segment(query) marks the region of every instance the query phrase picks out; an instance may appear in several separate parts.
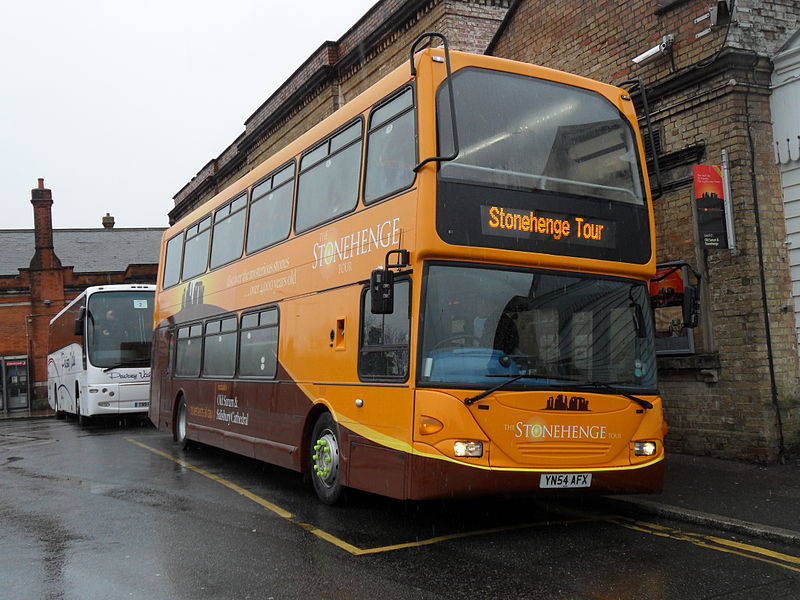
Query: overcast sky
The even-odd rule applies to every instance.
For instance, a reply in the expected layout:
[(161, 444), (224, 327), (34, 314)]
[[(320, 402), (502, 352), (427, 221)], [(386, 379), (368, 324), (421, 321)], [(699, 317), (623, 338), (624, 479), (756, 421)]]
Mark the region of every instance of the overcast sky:
[(110, 211), (119, 227), (166, 226), (174, 195), (211, 159), (217, 157), (243, 130), (245, 120), (326, 40), (338, 40), (377, 0), (299, 0), (284, 2), (265, 0), (136, 0), (39, 0), (4, 2), (0, 24), (0, 229), (33, 228), (30, 192), (41, 176), (53, 193), (53, 224), (55, 228), (101, 227), (101, 217)]

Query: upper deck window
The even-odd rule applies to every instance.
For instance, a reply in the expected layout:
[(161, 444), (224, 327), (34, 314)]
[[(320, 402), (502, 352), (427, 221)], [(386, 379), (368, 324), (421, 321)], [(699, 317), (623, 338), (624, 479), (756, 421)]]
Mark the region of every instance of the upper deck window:
[(183, 236), (179, 234), (167, 241), (162, 287), (167, 288), (179, 282), (180, 278), (181, 257), (183, 246)]
[(212, 269), (236, 259), (241, 255), (245, 218), (246, 194), (243, 194), (216, 211), (214, 217), (213, 236), (211, 252), (211, 261), (210, 265)]
[(186, 230), (185, 237), (184, 257), (182, 275), (183, 280), (189, 279), (206, 271), (208, 260), (208, 253), (210, 226), (211, 218), (207, 217)]
[[(460, 152), (456, 160), (441, 164), (441, 179), (468, 182), (511, 189), (540, 190), (638, 205), (644, 205), (644, 199), (636, 145), (631, 127), (616, 108), (601, 94), (573, 86), (526, 76), (475, 68), (465, 68), (453, 75)], [(438, 93), (440, 154), (450, 154), (452, 150), (450, 108), (445, 86)]]
[(402, 92), (374, 110), (370, 116), (366, 165), (364, 202), (368, 203), (389, 195), (411, 185), (416, 177), (413, 168), (416, 163), (414, 114), (413, 109), (413, 97), (411, 88), (407, 88)]
[(291, 224), (292, 197), (295, 166), (293, 162), (279, 170), (254, 187), (251, 202), (246, 249), (247, 253), (251, 253), (284, 239), (288, 236)]
[(297, 211), (295, 225), (298, 232), (307, 230), (317, 225), (333, 219), (354, 209), (357, 202), (360, 175), (363, 122), (358, 120), (303, 155), (300, 165), (300, 174), (298, 184)]

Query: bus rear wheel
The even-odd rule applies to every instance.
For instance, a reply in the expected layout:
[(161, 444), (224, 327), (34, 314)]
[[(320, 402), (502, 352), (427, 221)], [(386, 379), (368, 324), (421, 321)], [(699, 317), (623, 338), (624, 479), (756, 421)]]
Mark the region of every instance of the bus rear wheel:
[(184, 449), (188, 448), (187, 427), (187, 409), (185, 400), (182, 396), (178, 402), (176, 413), (173, 438)]
[(339, 469), (339, 450), (338, 431), (336, 423), (330, 414), (326, 412), (319, 417), (315, 422), (310, 440), (309, 456), (310, 474), (316, 494), (323, 503), (331, 505), (335, 504), (341, 500), (343, 489)]
[(54, 384), (53, 394), (54, 392), (55, 418), (61, 420), (65, 419), (66, 415), (65, 411), (59, 409), (58, 387)]

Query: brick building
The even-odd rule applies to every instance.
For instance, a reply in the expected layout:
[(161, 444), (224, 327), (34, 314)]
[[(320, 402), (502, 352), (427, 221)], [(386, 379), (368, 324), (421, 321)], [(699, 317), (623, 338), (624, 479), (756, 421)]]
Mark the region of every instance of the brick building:
[[(800, 296), (800, 257), (787, 248), (787, 233), (798, 229), (796, 213), (784, 208), (784, 192), (796, 195), (796, 168), (800, 147), (792, 160), (788, 147), (780, 159), (773, 136), (797, 137), (799, 94), (783, 94), (784, 130), (778, 135), (773, 126), (773, 85), (790, 85), (797, 58), (800, 4), (784, 0), (672, 0), (658, 3), (647, 0), (580, 2), (568, 0), (383, 0), (376, 3), (338, 42), (325, 42), (245, 123), (245, 130), (176, 194), (172, 222), (208, 199), (284, 144), (322, 119), (406, 58), (410, 42), (423, 31), (440, 31), (450, 38), (452, 48), (531, 62), (617, 84), (641, 76), (647, 90), (654, 125), (648, 135), (661, 168), (662, 195), (655, 203), (659, 261), (684, 260), (698, 266), (703, 276), (702, 321), (686, 344), (659, 355), (659, 379), (671, 428), (668, 443), (674, 451), (767, 461), (784, 457), (800, 444), (800, 417), (797, 318), (792, 292), (792, 270), (796, 271), (796, 296)], [(698, 228), (693, 172), (694, 165), (722, 165), (724, 156), (729, 174), (732, 229), (726, 233), (734, 248), (707, 247)], [(788, 82), (772, 82), (774, 63), (779, 65)], [(631, 60), (656, 47), (649, 60)]]
[(31, 202), (34, 214), (34, 230), (0, 230), (0, 365), (2, 384), (0, 391), (0, 413), (21, 409), (38, 410), (47, 408), (47, 344), (49, 320), (87, 286), (117, 283), (155, 283), (162, 228), (114, 228), (114, 218), (107, 214), (102, 220), (103, 227), (96, 229), (53, 229), (51, 215), (52, 193), (40, 178), (38, 186), (32, 190)]
[[(640, 76), (646, 82), (665, 194), (655, 202), (659, 260), (686, 259), (699, 267), (704, 275), (703, 319), (694, 336), (694, 352), (659, 358), (659, 377), (670, 427), (669, 444), (681, 452), (770, 461), (796, 447), (800, 437), (800, 405), (798, 401), (798, 352), (787, 234), (780, 175), (776, 163), (770, 102), (772, 59), (800, 27), (800, 5), (796, 2), (739, 0), (732, 2), (685, 0), (657, 3), (641, 0), (623, 3), (604, 0), (590, 4), (556, 1), (523, 0), (516, 3), (489, 48), (492, 54), (542, 64), (614, 83)], [(721, 165), (723, 152), (728, 156), (735, 249), (702, 248), (694, 205), (692, 166), (699, 164)], [(668, 48), (649, 62), (633, 63), (633, 58), (666, 41)]]

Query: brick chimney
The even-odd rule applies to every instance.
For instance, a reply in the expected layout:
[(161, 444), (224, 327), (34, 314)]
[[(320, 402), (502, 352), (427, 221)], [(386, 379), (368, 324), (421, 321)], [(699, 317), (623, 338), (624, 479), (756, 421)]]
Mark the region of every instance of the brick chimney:
[(54, 252), (51, 208), (53, 203), (51, 190), (44, 187), (44, 178), (38, 178), (38, 187), (32, 190), (31, 202), (33, 206), (34, 216), (35, 252), (30, 264), (31, 270), (37, 270), (61, 268), (60, 261)]
[(30, 359), (30, 378), (33, 384), (31, 407), (47, 408), (47, 383), (48, 327), (50, 318), (64, 306), (64, 269), (54, 251), (51, 207), (53, 203), (51, 190), (44, 187), (44, 180), (39, 178), (38, 187), (32, 190), (31, 199), (34, 215), (35, 252), (31, 260), (28, 275), (30, 279), (30, 296), (31, 300), (30, 313), (27, 318), (28, 346), (27, 353)]
[(109, 229), (113, 228), (115, 224), (115, 220), (113, 216), (109, 213), (105, 213), (107, 214), (102, 218), (102, 223), (103, 227)]

